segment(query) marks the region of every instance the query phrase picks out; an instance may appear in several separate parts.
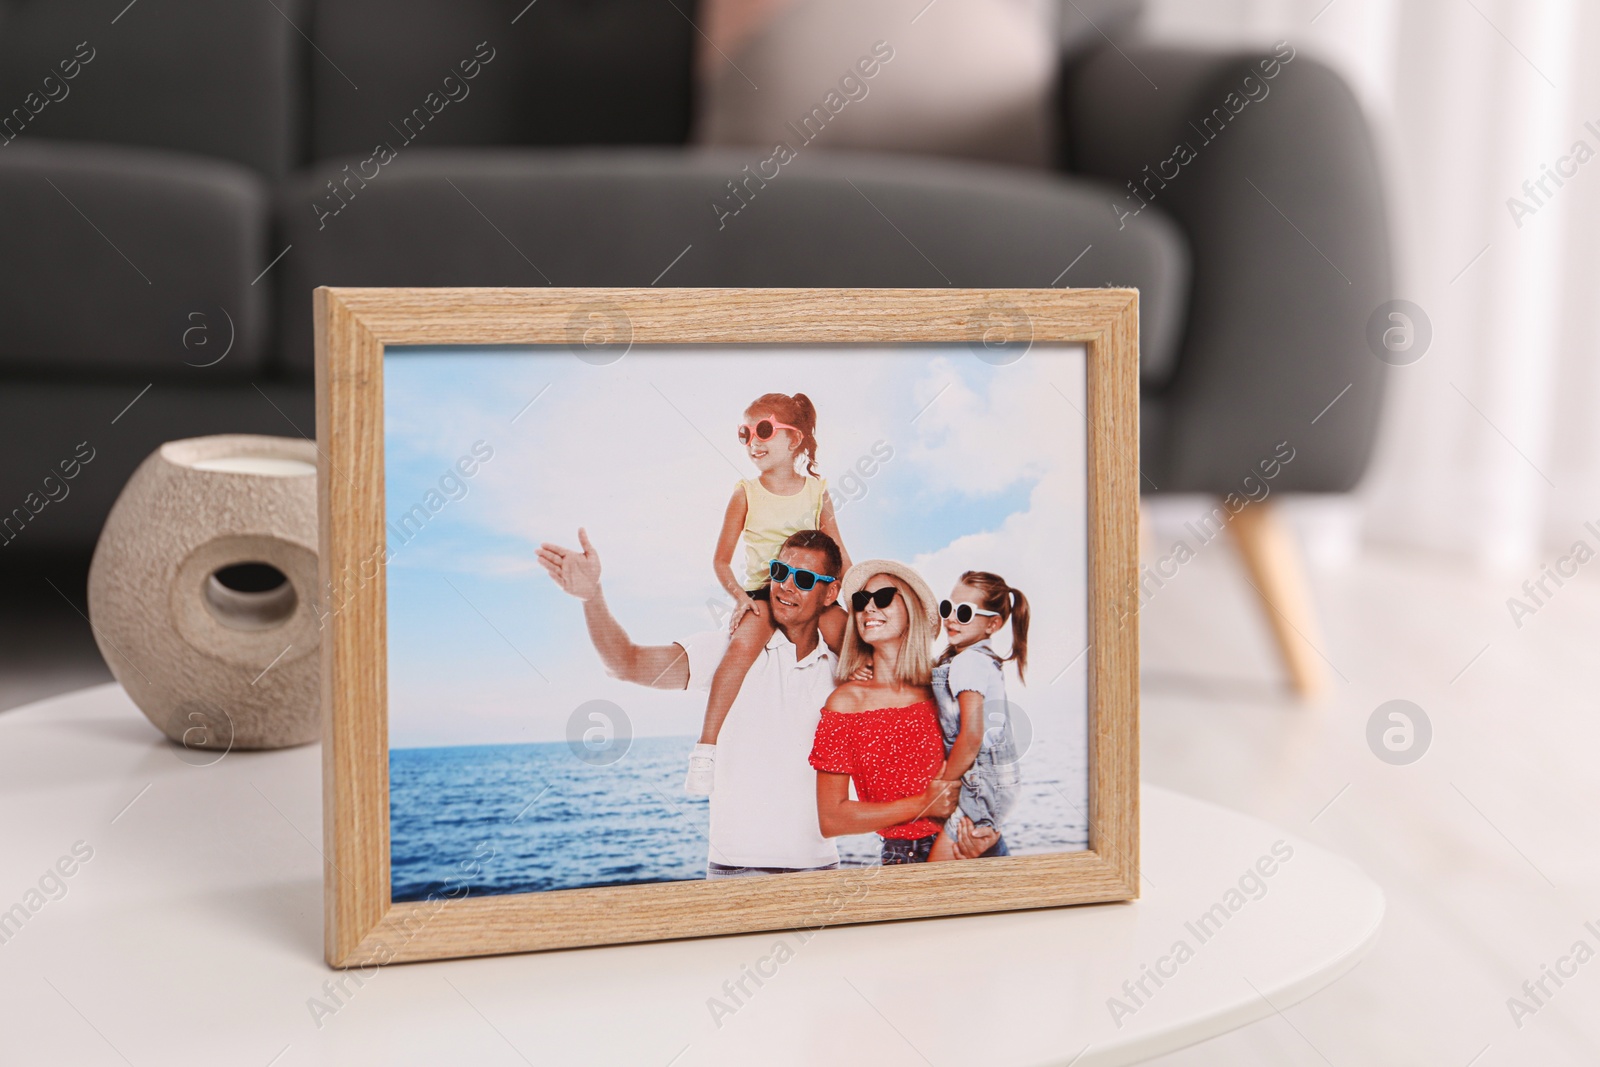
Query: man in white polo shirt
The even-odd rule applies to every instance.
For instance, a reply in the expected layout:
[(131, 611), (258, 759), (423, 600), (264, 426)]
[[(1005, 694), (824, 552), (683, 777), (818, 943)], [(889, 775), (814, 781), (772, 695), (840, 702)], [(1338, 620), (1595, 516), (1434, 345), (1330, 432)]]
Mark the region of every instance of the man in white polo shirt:
[[(821, 834), (817, 817), (816, 776), (808, 761), (822, 707), (834, 687), (835, 658), (821, 639), (817, 619), (837, 597), (837, 581), (817, 581), (806, 591), (787, 579), (770, 587), (770, 613), (776, 630), (746, 677), (719, 735), (710, 807), (708, 879), (832, 869), (839, 865), (836, 845)], [(539, 560), (561, 588), (583, 601), (588, 632), (609, 673), (626, 681), (661, 689), (707, 689), (729, 641), (724, 630), (702, 632), (668, 645), (636, 645), (610, 611), (600, 588), (600, 558), (583, 530), (579, 530), (581, 552), (550, 544), (541, 545)], [(837, 544), (822, 531), (802, 531), (787, 539), (777, 558), (791, 567), (838, 579), (841, 560)], [(953, 811), (956, 783), (937, 782), (929, 791), (940, 799), (927, 810), (940, 817)]]

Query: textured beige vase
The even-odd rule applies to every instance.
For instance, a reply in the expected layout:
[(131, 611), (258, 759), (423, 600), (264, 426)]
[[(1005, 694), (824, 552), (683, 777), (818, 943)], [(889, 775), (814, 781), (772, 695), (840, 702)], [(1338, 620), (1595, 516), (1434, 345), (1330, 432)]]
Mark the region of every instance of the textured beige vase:
[(225, 435), (167, 442), (145, 459), (124, 488), (101, 533), (89, 574), (88, 607), (97, 643), (113, 674), (148, 718), (170, 738), (197, 754), (298, 745), (314, 740), (319, 734), (316, 448), (309, 440), (248, 435)]

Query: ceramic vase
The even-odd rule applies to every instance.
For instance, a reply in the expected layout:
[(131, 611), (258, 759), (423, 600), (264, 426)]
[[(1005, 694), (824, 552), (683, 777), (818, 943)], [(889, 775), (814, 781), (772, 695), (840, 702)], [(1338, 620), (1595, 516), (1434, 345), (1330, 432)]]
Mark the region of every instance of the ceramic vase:
[(139, 466), (113, 506), (96, 547), (88, 579), (88, 609), (96, 641), (113, 674), (144, 714), (169, 738), (199, 755), (300, 745), (318, 738), (319, 724), (316, 447), (308, 440), (248, 435), (223, 435), (166, 442)]

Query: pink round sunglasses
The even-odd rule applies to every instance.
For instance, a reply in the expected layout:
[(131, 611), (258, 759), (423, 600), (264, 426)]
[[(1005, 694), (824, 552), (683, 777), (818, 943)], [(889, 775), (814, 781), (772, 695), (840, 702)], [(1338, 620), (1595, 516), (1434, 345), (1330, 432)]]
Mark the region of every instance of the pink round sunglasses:
[(777, 430), (782, 429), (794, 431), (799, 436), (803, 438), (803, 433), (796, 427), (767, 418), (759, 420), (754, 424), (741, 424), (738, 429), (738, 439), (743, 444), (748, 444), (752, 437), (761, 441), (769, 440)]

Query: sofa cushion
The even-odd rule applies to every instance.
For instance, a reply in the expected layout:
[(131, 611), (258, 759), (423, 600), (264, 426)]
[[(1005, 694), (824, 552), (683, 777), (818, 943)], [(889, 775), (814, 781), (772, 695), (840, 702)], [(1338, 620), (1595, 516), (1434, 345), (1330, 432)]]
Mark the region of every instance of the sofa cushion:
[[(1143, 0), (967, 0), (959, 4), (933, 4), (925, 0), (762, 0), (702, 0), (707, 36), (699, 51), (700, 83), (695, 141), (704, 145), (766, 145), (809, 116), (827, 122), (826, 147), (917, 153), (1043, 166), (1057, 160), (1055, 86), (1058, 69), (1130, 31), (1142, 12)], [(818, 107), (832, 110), (841, 120), (834, 124)]]
[(250, 284), (267, 264), (268, 193), (256, 174), (236, 164), (153, 150), (40, 141), (0, 148), (0, 203), (6, 204), (7, 222), (0, 258), (0, 369), (64, 375), (90, 372), (152, 378), (238, 378), (260, 367), (268, 322), (268, 284)]
[(819, 146), (970, 158), (1044, 167), (1053, 154), (1053, 91), (1057, 63), (1049, 9), (1015, 0), (975, 0), (929, 6), (926, 0), (797, 0), (782, 9), (730, 56), (710, 56), (695, 137), (698, 144), (769, 146), (791, 136), (788, 126), (815, 128)]
[(539, 0), (522, 9), (506, 0), (320, 0), (311, 31), (318, 51), (311, 63), (313, 157), (370, 152), (379, 142), (416, 146), (683, 143), (689, 126), (694, 4), (689, 0)]
[(111, 0), (94, 4), (32, 0), (0, 0), (0, 109), (4, 109), (6, 137), (71, 139), (181, 150), (233, 161), (273, 176), (282, 176), (300, 160), (301, 54), (306, 46), (293, 24), (305, 24), (304, 0), (274, 0), (270, 3), (220, 3), (215, 0)]
[[(460, 150), (403, 154), (386, 166), (352, 161), (349, 173), (375, 174), (332, 215), (322, 168), (284, 186), (279, 204), (285, 241), (295, 246), (284, 262), (281, 337), (285, 356), (302, 375), (312, 366), (311, 290), (316, 286), (800, 286), (977, 287), (1138, 286), (1144, 349), (1164, 357), (1177, 342), (1187, 293), (1187, 250), (1175, 226), (1152, 209), (1120, 229), (1107, 208), (1110, 191), (1073, 178), (972, 164), (802, 150), (775, 173), (758, 152), (661, 150)], [(735, 178), (748, 199), (743, 207), (729, 188)]]

